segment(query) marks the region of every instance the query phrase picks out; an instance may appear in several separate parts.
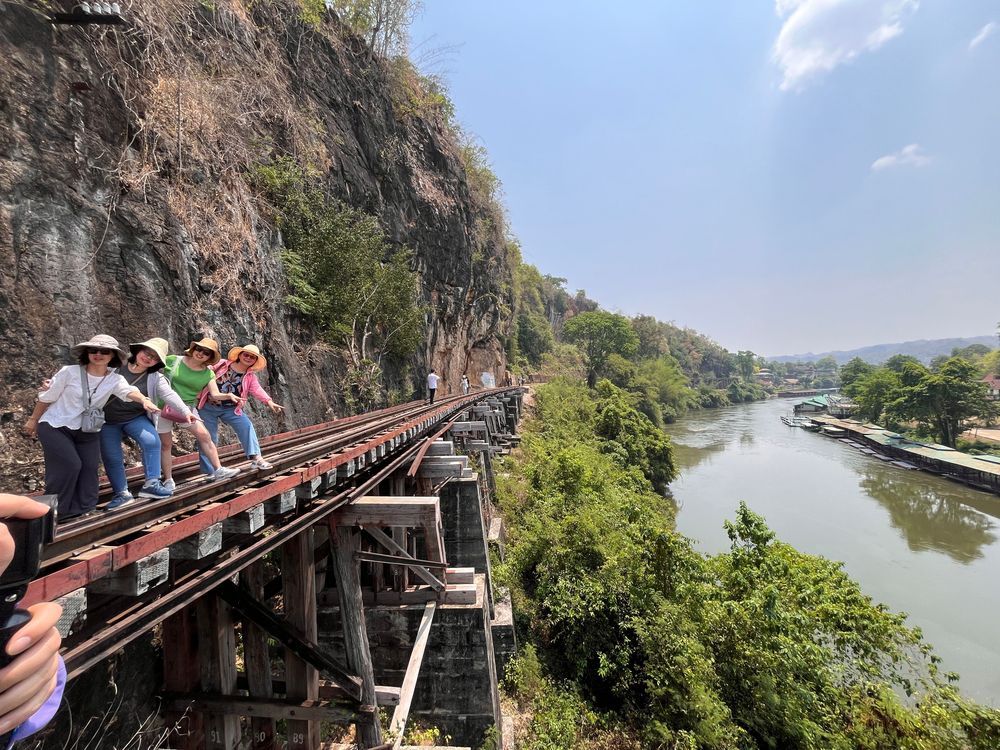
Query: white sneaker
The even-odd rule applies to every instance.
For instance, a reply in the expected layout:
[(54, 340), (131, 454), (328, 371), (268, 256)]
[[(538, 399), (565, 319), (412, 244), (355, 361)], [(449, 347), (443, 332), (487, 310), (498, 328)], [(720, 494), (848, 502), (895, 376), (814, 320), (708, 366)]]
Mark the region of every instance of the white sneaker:
[(262, 457), (255, 458), (251, 462), (251, 466), (253, 469), (264, 470), (269, 470), (273, 468), (273, 465)]
[(169, 479), (161, 483), (163, 488), (169, 490), (172, 494), (176, 489), (176, 485), (174, 479)]
[(219, 467), (211, 476), (211, 481), (220, 481), (229, 479), (239, 474), (239, 469), (235, 468)]

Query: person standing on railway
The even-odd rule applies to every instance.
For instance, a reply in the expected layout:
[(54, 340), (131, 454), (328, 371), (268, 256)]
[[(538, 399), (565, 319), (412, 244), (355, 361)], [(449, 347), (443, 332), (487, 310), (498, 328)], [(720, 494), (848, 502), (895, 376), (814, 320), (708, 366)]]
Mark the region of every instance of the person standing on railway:
[(79, 364), (65, 366), (56, 373), (45, 390), (39, 393), (35, 407), (24, 427), (24, 433), (30, 437), (37, 437), (42, 445), (45, 462), (45, 493), (57, 495), (59, 520), (64, 521), (93, 513), (98, 501), (99, 434), (104, 423), (104, 407), (112, 395), (138, 403), (147, 413), (154, 414), (159, 411), (157, 405), (112, 368), (119, 366), (126, 355), (114, 337), (101, 334), (74, 346), (70, 351)]
[(470, 388), (470, 383), (469, 379), (467, 375), (463, 373), (461, 380), (461, 387), (463, 395), (468, 395)]
[[(105, 424), (100, 433), (101, 457), (114, 495), (106, 510), (113, 511), (132, 503), (135, 499), (128, 490), (121, 440), (125, 434), (134, 440), (141, 449), (146, 481), (138, 493), (138, 498), (159, 499), (170, 497), (174, 492), (160, 482), (161, 464), (161, 441), (154, 423), (137, 404), (115, 398), (109, 400), (105, 408)], [(165, 403), (190, 422), (197, 420), (161, 372), (168, 355), (168, 342), (161, 338), (151, 338), (145, 342), (129, 344), (130, 356), (126, 364), (119, 372), (129, 384), (137, 388), (145, 395)]]
[(434, 402), (436, 392), (439, 380), (439, 376), (436, 374), (434, 369), (431, 368), (427, 377), (427, 387), (429, 395), (429, 403), (431, 406)]
[[(170, 384), (197, 419), (193, 422), (177, 422), (180, 426), (191, 431), (199, 443), (199, 449), (211, 468), (211, 478), (216, 481), (228, 479), (238, 474), (240, 469), (222, 467), (215, 443), (202, 421), (195, 406), (203, 389), (207, 388), (211, 396), (219, 400), (239, 401), (239, 397), (234, 394), (222, 394), (216, 385), (215, 374), (209, 367), (221, 358), (217, 342), (209, 337), (192, 342), (182, 356), (170, 355), (166, 356), (164, 372), (170, 380)], [(164, 479), (163, 486), (172, 492), (176, 488), (172, 475), (172, 432), (175, 422), (161, 414), (157, 421), (157, 430), (161, 439), (161, 460)]]
[[(251, 396), (266, 405), (275, 415), (283, 412), (283, 407), (275, 402), (259, 383), (256, 373), (264, 369), (268, 362), (257, 346), (249, 344), (231, 349), (226, 358), (211, 366), (215, 376), (215, 384), (222, 395), (220, 399), (213, 398), (206, 387), (199, 397), (198, 410), (213, 441), (217, 443), (218, 426), (220, 420), (231, 427), (235, 432), (253, 469), (266, 470), (274, 467), (262, 457), (260, 444), (253, 424), (244, 409)], [(212, 469), (203, 454), (200, 465), (205, 473), (210, 474)], [(236, 401), (231, 400), (233, 395), (237, 397)]]

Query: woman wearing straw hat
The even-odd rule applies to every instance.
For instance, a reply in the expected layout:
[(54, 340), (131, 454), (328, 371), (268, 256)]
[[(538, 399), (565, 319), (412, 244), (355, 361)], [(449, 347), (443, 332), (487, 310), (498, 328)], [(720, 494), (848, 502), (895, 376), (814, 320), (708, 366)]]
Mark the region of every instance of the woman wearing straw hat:
[[(223, 395), (216, 386), (214, 372), (210, 369), (221, 357), (217, 342), (209, 337), (192, 342), (182, 356), (170, 355), (166, 356), (164, 372), (169, 378), (171, 385), (185, 403), (194, 413), (197, 420), (193, 422), (178, 422), (179, 426), (191, 431), (197, 439), (202, 456), (207, 459), (212, 479), (217, 481), (228, 479), (239, 473), (239, 469), (222, 467), (215, 444), (202, 422), (194, 406), (202, 390), (207, 388), (212, 396), (220, 400), (238, 400), (237, 396), (231, 394)], [(161, 439), (161, 461), (164, 478), (163, 486), (172, 492), (176, 487), (172, 476), (172, 430), (175, 422), (161, 416), (157, 421), (157, 430)]]
[(59, 495), (58, 512), (62, 521), (90, 513), (96, 508), (98, 497), (99, 434), (103, 421), (103, 408), (112, 395), (141, 404), (145, 411), (152, 414), (159, 411), (156, 404), (111, 368), (119, 366), (126, 355), (115, 338), (107, 335), (97, 335), (71, 348), (71, 352), (79, 364), (64, 367), (57, 372), (46, 389), (41, 392), (32, 414), (24, 426), (24, 433), (41, 441), (45, 460), (45, 493)]
[[(217, 440), (218, 424), (220, 420), (231, 427), (236, 433), (241, 445), (253, 468), (263, 470), (271, 469), (272, 465), (263, 458), (254, 425), (243, 409), (251, 396), (267, 406), (273, 413), (278, 414), (283, 410), (260, 385), (256, 373), (265, 368), (268, 362), (257, 346), (250, 344), (231, 349), (226, 359), (212, 366), (215, 373), (216, 385), (223, 396), (236, 395), (237, 399), (215, 399), (207, 390), (202, 392), (198, 404), (198, 410), (213, 441)], [(201, 465), (204, 472), (210, 473), (207, 463), (202, 456)]]
[[(155, 425), (136, 404), (111, 398), (105, 407), (105, 424), (100, 433), (101, 457), (114, 495), (106, 510), (113, 511), (132, 503), (134, 499), (128, 489), (122, 449), (123, 434), (131, 437), (141, 448), (145, 477), (145, 482), (137, 494), (139, 498), (160, 499), (170, 497), (174, 492), (161, 484), (161, 441)], [(197, 420), (160, 371), (165, 365), (168, 354), (168, 342), (161, 338), (151, 338), (146, 341), (129, 345), (131, 356), (119, 372), (129, 384), (139, 389), (143, 394), (162, 401), (192, 422)]]

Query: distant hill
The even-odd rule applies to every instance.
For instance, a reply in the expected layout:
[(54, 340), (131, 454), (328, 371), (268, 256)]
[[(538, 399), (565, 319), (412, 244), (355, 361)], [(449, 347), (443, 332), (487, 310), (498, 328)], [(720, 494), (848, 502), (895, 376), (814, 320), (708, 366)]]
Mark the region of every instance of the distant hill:
[(767, 358), (773, 361), (786, 362), (798, 361), (803, 362), (814, 361), (831, 355), (840, 366), (857, 356), (872, 364), (881, 364), (893, 355), (901, 354), (914, 356), (926, 364), (936, 356), (943, 354), (948, 355), (955, 348), (961, 348), (976, 344), (980, 344), (995, 348), (997, 344), (997, 336), (986, 335), (966, 338), (953, 338), (930, 340), (920, 340), (897, 343), (873, 345), (852, 350), (777, 356)]

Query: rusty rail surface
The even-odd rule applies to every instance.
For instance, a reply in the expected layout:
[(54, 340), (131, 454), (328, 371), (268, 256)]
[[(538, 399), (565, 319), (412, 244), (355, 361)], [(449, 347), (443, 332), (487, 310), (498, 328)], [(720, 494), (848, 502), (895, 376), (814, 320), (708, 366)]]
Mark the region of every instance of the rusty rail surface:
[[(202, 560), (177, 562), (169, 585), (161, 585), (140, 596), (114, 596), (88, 612), (88, 625), (65, 642), (64, 655), (70, 676), (74, 678), (291, 538), (328, 517), (332, 512), (369, 493), (390, 474), (404, 468), (463, 412), (481, 400), (517, 389), (500, 388), (464, 396), (447, 397), (431, 406), (416, 402), (295, 430), (265, 438), (262, 444), (275, 468), (265, 471), (245, 471), (225, 483), (188, 482), (171, 498), (143, 503), (59, 527), (55, 541), (47, 547), (43, 572), (29, 587), (24, 604), (55, 600), (219, 523), (321, 478), (337, 477), (324, 488), (324, 494), (313, 499), (299, 499), (292, 510), (280, 515), (268, 515), (263, 527), (253, 534), (226, 536), (222, 550)], [(199, 473), (197, 453), (177, 459), (178, 467)], [(219, 449), (223, 457), (242, 453), (240, 445)]]

